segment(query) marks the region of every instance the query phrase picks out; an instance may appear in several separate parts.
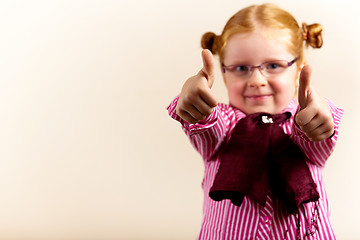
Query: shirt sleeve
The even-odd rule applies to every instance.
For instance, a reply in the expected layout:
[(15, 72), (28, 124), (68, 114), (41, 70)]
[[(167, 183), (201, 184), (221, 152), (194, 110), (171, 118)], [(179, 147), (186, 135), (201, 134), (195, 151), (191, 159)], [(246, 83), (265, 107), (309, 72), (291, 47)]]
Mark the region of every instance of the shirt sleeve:
[(179, 122), (180, 122), (185, 133), (189, 138), (191, 143), (198, 152), (200, 153), (204, 160), (210, 160), (217, 151), (226, 137), (227, 131), (226, 122), (223, 114), (222, 114), (219, 106), (216, 106), (211, 114), (205, 119), (195, 124), (188, 123), (179, 117), (176, 113), (176, 108), (179, 97), (176, 97), (170, 104), (167, 108), (169, 116)]
[(314, 142), (308, 139), (298, 126), (296, 125), (294, 120), (292, 138), (295, 143), (300, 147), (308, 159), (311, 163), (316, 165), (322, 167), (324, 166), (326, 161), (334, 150), (338, 137), (340, 121), (343, 115), (344, 110), (338, 107), (333, 103), (329, 100), (327, 100), (331, 111), (334, 123), (334, 134), (329, 138), (319, 142)]

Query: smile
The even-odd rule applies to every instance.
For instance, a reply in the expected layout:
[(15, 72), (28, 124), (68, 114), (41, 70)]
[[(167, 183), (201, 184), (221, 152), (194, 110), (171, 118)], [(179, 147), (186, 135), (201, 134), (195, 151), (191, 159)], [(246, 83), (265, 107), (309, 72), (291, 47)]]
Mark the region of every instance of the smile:
[(271, 95), (254, 95), (250, 96), (246, 96), (247, 99), (255, 101), (262, 101), (267, 99), (271, 97)]

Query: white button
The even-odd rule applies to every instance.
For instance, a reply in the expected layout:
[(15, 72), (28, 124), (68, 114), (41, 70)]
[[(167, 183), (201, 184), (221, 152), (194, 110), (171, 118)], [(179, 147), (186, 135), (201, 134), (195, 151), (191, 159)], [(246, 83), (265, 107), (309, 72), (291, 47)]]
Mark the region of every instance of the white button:
[(273, 123), (273, 119), (270, 117), (266, 116), (262, 116), (262, 122), (265, 123)]

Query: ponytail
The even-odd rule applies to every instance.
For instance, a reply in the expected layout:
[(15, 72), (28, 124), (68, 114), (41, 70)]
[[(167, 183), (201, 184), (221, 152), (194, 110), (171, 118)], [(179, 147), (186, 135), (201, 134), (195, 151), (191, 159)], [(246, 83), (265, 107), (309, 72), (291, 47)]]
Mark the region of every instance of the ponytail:
[(212, 53), (213, 54), (218, 54), (219, 50), (219, 45), (220, 37), (215, 34), (216, 33), (211, 32), (207, 32), (202, 36), (201, 41), (201, 47), (204, 49), (209, 49)]
[(317, 23), (309, 25), (308, 25), (305, 23), (302, 24), (303, 34), (303, 39), (305, 40), (306, 44), (306, 46), (310, 46), (309, 45), (314, 48), (321, 48), (323, 44), (322, 34), (323, 26)]

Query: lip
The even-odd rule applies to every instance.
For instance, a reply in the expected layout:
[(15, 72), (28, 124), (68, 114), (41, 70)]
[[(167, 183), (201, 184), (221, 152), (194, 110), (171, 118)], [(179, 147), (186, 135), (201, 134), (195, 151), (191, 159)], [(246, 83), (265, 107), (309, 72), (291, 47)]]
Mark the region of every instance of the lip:
[(263, 101), (271, 97), (273, 95), (269, 94), (267, 95), (253, 95), (245, 96), (247, 99), (255, 101)]

